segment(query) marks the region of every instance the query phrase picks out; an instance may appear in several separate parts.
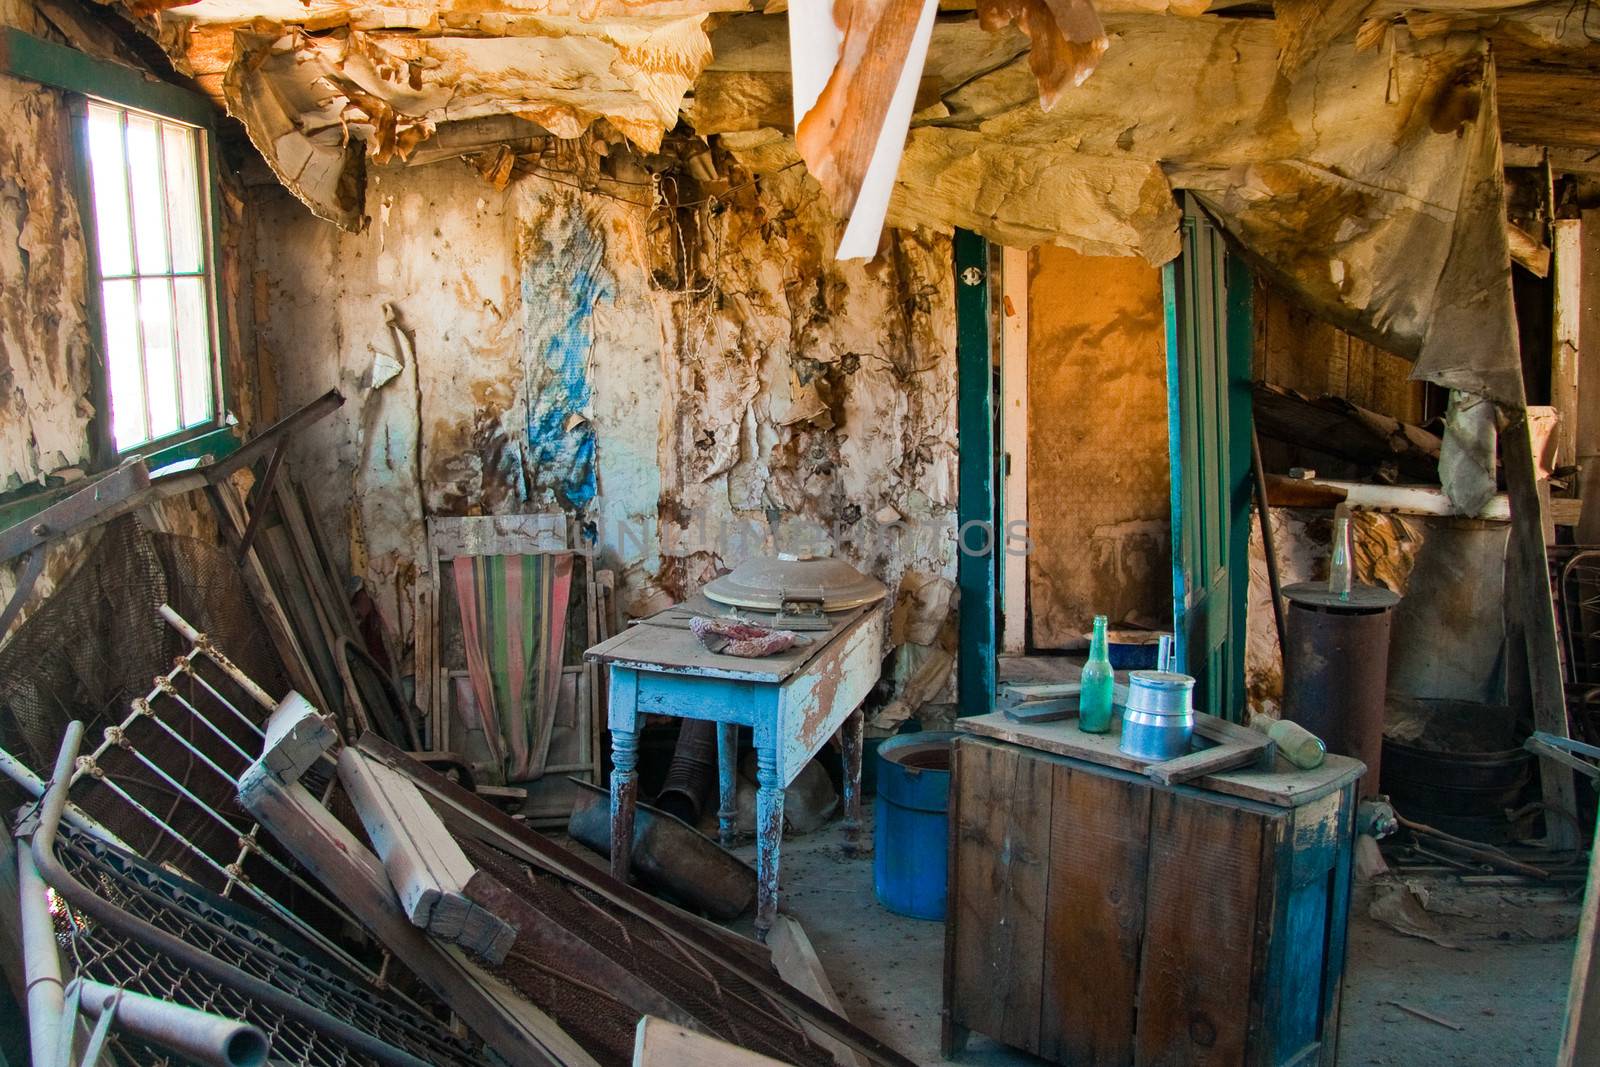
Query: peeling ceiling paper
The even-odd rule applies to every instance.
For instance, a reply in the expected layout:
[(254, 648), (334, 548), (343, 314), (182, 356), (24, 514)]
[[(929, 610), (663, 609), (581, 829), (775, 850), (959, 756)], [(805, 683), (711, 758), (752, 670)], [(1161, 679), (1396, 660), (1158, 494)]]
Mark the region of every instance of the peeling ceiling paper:
[(1039, 84), (1040, 107), (1046, 111), (1051, 110), (1067, 88), (1081, 85), (1093, 72), (1108, 46), (1108, 40), (1092, 0), (979, 0), (977, 7), (980, 25), (991, 32), (1014, 24), (1027, 34), (1031, 43), (1029, 62)]
[[(1282, 75), (1272, 22), (1107, 14), (1112, 43), (1098, 71), (1045, 114), (1038, 105), (1036, 80), (1021, 55), (948, 91), (914, 118), (888, 219), (892, 226), (967, 227), (1014, 248), (1056, 242), (1092, 255), (1138, 255), (1159, 264), (1178, 254), (1177, 189), (1194, 190), (1265, 269), (1331, 320), (1419, 363), (1418, 373), (1448, 386), (1520, 405), (1503, 222), (1498, 203), (1498, 138), (1485, 47), (1475, 34), (1414, 40), (1401, 26), (1391, 30), (1394, 48), (1357, 50), (1352, 33), (1333, 43), (1293, 78)], [(783, 155), (776, 132), (723, 139), (751, 167)], [(929, 55), (937, 56), (963, 24), (939, 22)], [(694, 107), (698, 133), (714, 132), (710, 118), (728, 110)]]
[(425, 25), (456, 14), (479, 15), (483, 14), (553, 16), (591, 20), (633, 18), (678, 17), (750, 10), (749, 0), (492, 0), (425, 0), (412, 4), (377, 4), (356, 0), (196, 0), (192, 4), (179, 1), (173, 5), (184, 18), (203, 23), (247, 23), (256, 19), (285, 24), (317, 24), (344, 14), (354, 21), (392, 25)]
[(1358, 51), (1352, 39), (1332, 44), (1296, 78), (1280, 77), (1273, 26), (1263, 21), (1120, 16), (1109, 20), (1114, 43), (1097, 73), (1045, 115), (1028, 96), (1030, 73), (1017, 61), (946, 96), (947, 117), (930, 115), (910, 136), (890, 223), (964, 226), (1016, 247), (1048, 240), (1094, 254), (1138, 254), (1158, 264), (1178, 253), (1175, 188), (1197, 191), (1263, 264), (1326, 315), (1422, 365), (1419, 371), (1449, 386), (1520, 404), (1502, 213), (1482, 199), (1498, 195), (1498, 136), (1485, 48), (1479, 38), (1459, 35), (1414, 42), (1399, 28), (1394, 49)]
[(561, 16), (518, 21), (524, 35), (500, 37), (435, 37), (350, 30), (315, 36), (293, 29), (280, 34), (236, 33), (234, 58), (223, 83), (229, 111), (243, 121), (253, 141), (282, 181), (319, 215), (348, 229), (361, 227), (358, 165), (350, 158), (353, 144), (377, 161), (404, 160), (442, 124), (500, 115), (519, 116), (562, 138), (576, 138), (601, 117), (646, 151), (656, 150), (665, 131), (675, 125), (684, 94), (712, 55), (700, 15), (678, 18), (589, 23)]

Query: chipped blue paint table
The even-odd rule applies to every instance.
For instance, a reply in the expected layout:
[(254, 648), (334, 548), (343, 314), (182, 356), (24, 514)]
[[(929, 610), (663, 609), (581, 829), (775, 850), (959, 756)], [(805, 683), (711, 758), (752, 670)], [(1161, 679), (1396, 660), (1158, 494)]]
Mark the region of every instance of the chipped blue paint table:
[(630, 870), (634, 814), (637, 797), (637, 743), (644, 715), (665, 715), (718, 722), (719, 786), (719, 828), (724, 845), (731, 843), (734, 829), (738, 726), (752, 727), (758, 772), (756, 831), (758, 850), (757, 935), (764, 940), (777, 911), (784, 789), (834, 734), (839, 733), (845, 757), (845, 809), (847, 833), (852, 843), (859, 839), (862, 720), (860, 704), (879, 677), (884, 629), (882, 604), (825, 614), (827, 629), (809, 633), (810, 643), (763, 659), (743, 658), (706, 651), (686, 626), (690, 614), (716, 614), (727, 610), (698, 596), (587, 650), (586, 658), (605, 665), (609, 676), (609, 724), (614, 769), (611, 778), (611, 867), (613, 875), (625, 880)]

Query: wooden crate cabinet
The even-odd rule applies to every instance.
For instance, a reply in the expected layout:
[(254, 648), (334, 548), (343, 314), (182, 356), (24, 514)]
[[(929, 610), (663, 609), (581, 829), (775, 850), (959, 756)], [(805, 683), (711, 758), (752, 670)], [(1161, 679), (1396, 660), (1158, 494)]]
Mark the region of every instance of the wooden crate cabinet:
[(1362, 765), (1347, 760), (1320, 772), (1323, 786), (1274, 805), (1184, 786), (1163, 787), (1140, 775), (968, 735), (955, 744), (950, 811), (951, 840), (943, 1018), (945, 1055), (958, 1055), (969, 1031), (977, 1031), (1057, 1063), (1076, 1065), (1334, 1065), (1349, 895), (1355, 782)]

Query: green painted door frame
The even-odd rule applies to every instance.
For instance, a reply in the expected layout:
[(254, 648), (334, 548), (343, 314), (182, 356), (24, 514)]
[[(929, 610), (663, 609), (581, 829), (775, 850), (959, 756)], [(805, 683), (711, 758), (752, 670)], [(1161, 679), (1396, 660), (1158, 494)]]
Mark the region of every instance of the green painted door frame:
[(954, 239), (958, 378), (958, 554), (957, 583), (959, 591), (958, 715), (984, 714), (992, 709), (996, 675), (997, 585), (997, 553), (1003, 546), (996, 524), (995, 467), (995, 403), (991, 341), (990, 254), (988, 242), (976, 233), (957, 229)]
[(1169, 444), (1170, 448), (1174, 619), (1178, 670), (1196, 677), (1195, 707), (1236, 721), (1242, 717), (1245, 702), (1244, 669), (1251, 504), (1251, 453), (1253, 332), (1252, 277), (1242, 258), (1229, 252), (1221, 232), (1190, 198), (1184, 197), (1181, 255), (1162, 269), (1167, 331)]

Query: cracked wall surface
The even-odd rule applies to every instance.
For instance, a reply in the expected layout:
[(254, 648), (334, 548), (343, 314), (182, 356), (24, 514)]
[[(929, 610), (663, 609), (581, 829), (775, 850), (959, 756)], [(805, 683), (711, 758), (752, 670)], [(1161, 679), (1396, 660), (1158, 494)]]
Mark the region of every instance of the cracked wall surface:
[[(337, 386), (350, 398), (342, 410), (306, 433), (294, 458), (330, 529), (344, 530), (351, 563), (405, 641), (412, 635), (411, 590), (425, 546), (423, 516), (563, 510), (587, 525), (635, 613), (667, 605), (745, 557), (764, 551), (832, 550), (896, 587), (908, 574), (919, 587), (952, 580), (956, 448), (953, 284), (948, 238), (898, 231), (870, 264), (838, 264), (830, 258), (834, 224), (814, 183), (796, 168), (760, 180), (721, 156), (679, 175), (652, 208), (647, 178), (601, 181), (602, 192), (580, 192), (568, 175), (534, 173), (497, 189), (460, 162), (376, 170), (370, 191), (373, 220), (363, 234), (339, 232), (277, 189), (264, 186), (257, 235), (262, 342), (276, 359), (285, 408)], [(415, 359), (375, 390), (373, 363), (398, 354), (382, 308), (387, 302), (415, 347)]]

